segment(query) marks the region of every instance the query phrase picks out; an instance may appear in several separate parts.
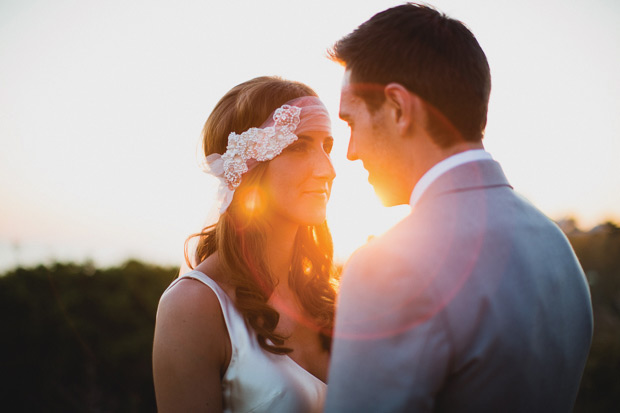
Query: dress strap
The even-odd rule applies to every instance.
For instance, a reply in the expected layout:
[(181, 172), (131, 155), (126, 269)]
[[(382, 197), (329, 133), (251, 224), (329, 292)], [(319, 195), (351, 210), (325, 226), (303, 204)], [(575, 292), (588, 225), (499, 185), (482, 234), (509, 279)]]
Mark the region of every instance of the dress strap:
[(197, 270), (193, 270), (175, 279), (164, 293), (164, 295), (180, 281), (184, 279), (194, 279), (201, 282), (210, 288), (215, 294), (218, 299), (231, 343), (233, 354), (233, 360), (240, 347), (245, 347), (251, 341), (248, 332), (244, 318), (237, 310), (232, 300), (220, 286), (212, 279), (205, 274)]

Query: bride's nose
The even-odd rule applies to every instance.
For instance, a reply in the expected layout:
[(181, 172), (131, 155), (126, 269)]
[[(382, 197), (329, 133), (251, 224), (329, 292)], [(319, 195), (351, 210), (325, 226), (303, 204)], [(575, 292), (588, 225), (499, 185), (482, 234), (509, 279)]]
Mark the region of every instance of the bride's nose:
[(330, 181), (336, 177), (336, 173), (332, 163), (331, 158), (325, 152), (318, 154), (313, 164), (313, 176)]

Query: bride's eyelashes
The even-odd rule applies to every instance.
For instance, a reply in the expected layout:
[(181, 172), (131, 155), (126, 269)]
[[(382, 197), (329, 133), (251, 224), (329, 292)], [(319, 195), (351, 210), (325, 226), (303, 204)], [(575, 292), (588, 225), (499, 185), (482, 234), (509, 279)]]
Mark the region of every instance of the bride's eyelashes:
[[(298, 140), (284, 149), (286, 152), (301, 153), (309, 152), (312, 148), (314, 143), (314, 139), (303, 136), (300, 136)], [(330, 155), (333, 147), (333, 138), (328, 137), (323, 140), (322, 146), (323, 150), (326, 154)]]
[(309, 150), (309, 146), (307, 142), (306, 141), (298, 140), (298, 141), (288, 146), (285, 150), (285, 151), (290, 152), (296, 152), (301, 153), (306, 152)]

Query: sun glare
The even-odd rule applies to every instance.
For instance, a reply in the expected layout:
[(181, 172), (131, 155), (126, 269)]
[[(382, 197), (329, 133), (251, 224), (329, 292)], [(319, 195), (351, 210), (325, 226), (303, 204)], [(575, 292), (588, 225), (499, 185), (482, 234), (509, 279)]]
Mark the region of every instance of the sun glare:
[(261, 214), (265, 208), (265, 204), (263, 192), (258, 186), (256, 186), (249, 188), (239, 194), (243, 200), (243, 206), (244, 211), (248, 217), (256, 216)]
[(334, 257), (337, 264), (343, 264), (355, 250), (364, 245), (371, 237), (381, 235), (403, 218), (411, 211), (409, 205), (405, 205), (387, 208), (382, 205), (373, 188), (367, 181), (367, 173), (363, 168), (360, 162), (349, 162), (345, 156), (338, 153), (332, 157), (338, 176), (334, 182), (333, 189), (327, 212), (327, 219), (334, 241)]
[[(409, 212), (408, 206), (384, 208), (378, 199), (360, 162), (346, 160), (349, 129), (338, 117), (343, 68), (325, 57), (326, 48), (373, 14), (385, 8), (377, 2), (333, 2), (340, 11), (324, 14), (324, 8), (313, 8), (317, 13), (284, 18), (262, 2), (253, 2), (257, 13), (238, 14), (234, 2), (190, 2), (183, 7), (157, 7), (149, 10), (153, 17), (145, 20), (143, 7), (118, 4), (107, 7), (69, 7), (70, 1), (51, 2), (0, 2), (0, 82), (3, 86), (0, 102), (2, 147), (0, 154), (0, 176), (6, 177), (0, 187), (0, 237), (0, 269), (50, 260), (94, 259), (98, 264), (111, 265), (130, 257), (166, 264), (181, 261), (184, 238), (219, 219), (217, 180), (198, 171), (194, 155), (204, 121), (222, 95), (234, 85), (257, 76), (272, 74), (309, 84), (324, 101), (332, 117), (334, 148), (331, 157), (337, 173), (327, 211), (327, 220), (333, 235), (336, 261), (342, 263), (370, 237), (382, 234)], [(487, 2), (475, 1), (467, 5), (437, 0), (437, 6), (469, 23), (480, 40), (491, 65), (493, 81), (485, 146), (502, 167), (513, 187), (554, 219), (573, 216), (585, 230), (608, 219), (618, 221), (620, 200), (618, 164), (619, 90), (616, 79), (620, 62), (619, 54), (609, 53), (618, 37), (617, 7), (601, 1), (586, 6), (561, 8), (562, 18), (553, 23), (555, 36), (547, 37), (549, 8), (533, 16), (517, 4), (505, 6), (516, 16), (528, 18), (532, 31), (503, 30), (497, 19), (488, 18)], [(311, 26), (320, 18), (323, 28), (309, 36), (281, 36), (282, 31), (251, 31), (252, 23), (258, 17), (280, 22), (290, 28)], [(239, 206), (249, 214), (261, 213), (260, 193), (253, 193)], [(236, 35), (219, 42), (218, 35), (230, 29), (230, 18), (238, 18)], [(207, 24), (203, 24), (205, 16), (224, 16)], [(589, 30), (574, 32), (575, 21)], [(514, 61), (545, 64), (523, 64), (515, 71)], [(252, 46), (278, 44), (276, 49)]]

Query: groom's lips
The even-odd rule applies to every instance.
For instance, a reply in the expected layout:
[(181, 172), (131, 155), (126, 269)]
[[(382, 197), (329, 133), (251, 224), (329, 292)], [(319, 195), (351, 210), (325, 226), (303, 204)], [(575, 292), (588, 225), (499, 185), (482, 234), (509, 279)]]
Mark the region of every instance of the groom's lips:
[(368, 173), (368, 177), (367, 179), (370, 184), (371, 182), (370, 183), (371, 180), (371, 173), (369, 169), (366, 164), (365, 164), (362, 162), (364, 168), (367, 172)]

